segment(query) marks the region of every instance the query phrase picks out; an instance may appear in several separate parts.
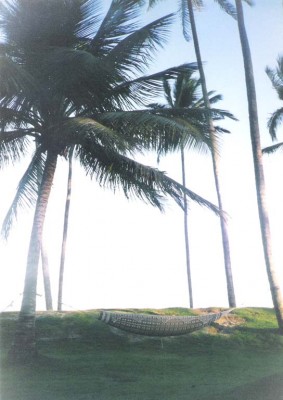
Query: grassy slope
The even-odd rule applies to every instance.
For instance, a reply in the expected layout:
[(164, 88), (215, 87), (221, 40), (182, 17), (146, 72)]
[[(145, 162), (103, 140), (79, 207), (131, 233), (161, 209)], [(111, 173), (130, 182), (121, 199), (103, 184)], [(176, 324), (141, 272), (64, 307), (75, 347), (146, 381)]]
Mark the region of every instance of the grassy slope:
[[(239, 309), (218, 324), (199, 332), (179, 337), (159, 339), (155, 338), (146, 338), (122, 333), (107, 326), (97, 319), (98, 311), (57, 314), (39, 314), (37, 321), (38, 344), (40, 356), (36, 365), (18, 368), (7, 367), (4, 362), (1, 374), (1, 400), (108, 400), (113, 399), (122, 400), (221, 400), (283, 400), (283, 338), (276, 334), (276, 322), (272, 309)], [(3, 360), (10, 344), (16, 315), (6, 313), (1, 316), (2, 323), (1, 330), (2, 336)], [(188, 310), (183, 309), (171, 310), (155, 310), (153, 312), (187, 314)]]

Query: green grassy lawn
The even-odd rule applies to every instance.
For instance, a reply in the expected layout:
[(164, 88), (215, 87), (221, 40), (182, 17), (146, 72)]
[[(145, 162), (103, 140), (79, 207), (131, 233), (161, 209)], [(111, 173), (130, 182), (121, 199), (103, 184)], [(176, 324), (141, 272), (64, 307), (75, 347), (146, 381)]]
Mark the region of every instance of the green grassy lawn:
[[(1, 400), (147, 400), (267, 400), (283, 400), (283, 338), (276, 334), (276, 321), (273, 311), (269, 309), (240, 309), (213, 326), (189, 335), (164, 339), (148, 338), (127, 334), (109, 327), (98, 320), (98, 311), (93, 311), (55, 314), (40, 313), (37, 319), (37, 329), (39, 358), (34, 365), (22, 367), (12, 367), (7, 365), (5, 360), (11, 341), (16, 315), (8, 313), (1, 314), (2, 363), (1, 376)], [(171, 309), (167, 310), (145, 310), (149, 312), (187, 314), (190, 310), (182, 309)]]

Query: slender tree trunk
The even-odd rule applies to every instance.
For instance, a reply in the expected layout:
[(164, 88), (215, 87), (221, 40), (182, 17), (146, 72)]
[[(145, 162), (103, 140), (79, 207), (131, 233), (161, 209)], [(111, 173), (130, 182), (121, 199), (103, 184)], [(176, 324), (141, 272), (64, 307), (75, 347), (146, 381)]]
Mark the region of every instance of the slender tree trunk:
[(30, 362), (36, 357), (37, 353), (36, 349), (35, 330), (36, 295), (38, 271), (43, 227), (48, 201), (52, 186), (57, 160), (57, 155), (48, 152), (41, 185), (38, 196), (33, 223), (28, 254), (23, 296), (21, 308), (18, 319), (13, 343), (9, 353), (9, 361), (12, 363), (26, 363)]
[(51, 286), (49, 268), (48, 255), (42, 239), (41, 248), (41, 256), (42, 268), (44, 285), (45, 299), (46, 306), (46, 310), (53, 310)]
[[(48, 255), (44, 245), (44, 241), (42, 238), (41, 245), (41, 256), (42, 270), (43, 276), (44, 290), (45, 298), (46, 310), (53, 310), (52, 299), (49, 268), (48, 259)], [(41, 184), (39, 174), (37, 174), (37, 183), (39, 189)]]
[(72, 185), (72, 163), (73, 149), (69, 155), (69, 168), (67, 186), (67, 191), (65, 207), (64, 222), (63, 234), (61, 250), (61, 256), (59, 276), (58, 300), (57, 308), (58, 312), (62, 310), (63, 283), (64, 275), (65, 260), (67, 240), (68, 229), (69, 215), (71, 197)]
[[(220, 212), (220, 220), (222, 237), (222, 241), (226, 276), (227, 288), (229, 307), (236, 307), (236, 303), (233, 280), (231, 263), (229, 239), (227, 221), (223, 207), (219, 179), (219, 157), (216, 140), (215, 131), (212, 119), (209, 115), (208, 118), (209, 130), (212, 148), (212, 156), (214, 176), (216, 191), (217, 192), (218, 204)], [(207, 89), (205, 76), (203, 68), (202, 61), (194, 16), (192, 0), (188, 0), (189, 17), (190, 19), (193, 39), (198, 67), (200, 76), (203, 96), (205, 106), (208, 110), (211, 108)]]
[(236, 0), (236, 5), (238, 17), (238, 26), (242, 50), (244, 65), (248, 104), (249, 111), (250, 133), (252, 148), (254, 167), (259, 217), (266, 266), (272, 298), (277, 319), (280, 332), (283, 335), (283, 304), (279, 281), (276, 275), (272, 251), (269, 219), (266, 202), (266, 195), (265, 184), (260, 136), (255, 85), (254, 78), (252, 61), (247, 34), (246, 32), (242, 4), (241, 0)]
[[(193, 308), (193, 297), (192, 284), (191, 273), (190, 252), (189, 246), (188, 225), (188, 214), (187, 197), (185, 193), (184, 194), (184, 228), (185, 248), (186, 258), (187, 276), (188, 284), (189, 296), (189, 300), (190, 308)], [(186, 186), (186, 182), (185, 161), (184, 149), (182, 146), (181, 153), (182, 175), (182, 183), (185, 188)]]

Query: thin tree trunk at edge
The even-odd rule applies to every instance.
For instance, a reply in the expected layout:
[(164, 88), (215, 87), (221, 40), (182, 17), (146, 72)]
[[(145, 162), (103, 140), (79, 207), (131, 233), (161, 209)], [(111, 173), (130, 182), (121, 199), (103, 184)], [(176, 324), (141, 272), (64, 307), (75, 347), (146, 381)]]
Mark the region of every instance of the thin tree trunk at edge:
[[(185, 193), (184, 194), (184, 211), (183, 209), (184, 217), (184, 227), (185, 249), (186, 256), (187, 278), (188, 282), (189, 300), (190, 308), (193, 308), (193, 297), (192, 284), (191, 273), (190, 252), (189, 246), (188, 225), (188, 214), (187, 197)], [(182, 183), (184, 187), (186, 187), (186, 183), (185, 162), (184, 150), (182, 146), (181, 153), (182, 175)]]
[(48, 255), (42, 239), (41, 248), (41, 256), (42, 268), (43, 276), (44, 288), (45, 298), (46, 310), (50, 311), (53, 310), (53, 305), (50, 279), (49, 266)]
[(280, 333), (283, 334), (283, 302), (278, 278), (276, 274), (272, 251), (269, 219), (266, 202), (266, 195), (265, 184), (260, 136), (255, 85), (254, 79), (253, 68), (248, 39), (245, 27), (243, 10), (241, 0), (236, 0), (236, 5), (238, 17), (238, 26), (242, 50), (244, 65), (249, 113), (250, 129), (250, 133), (252, 148), (256, 186), (258, 208), (262, 240), (266, 266), (274, 308), (278, 323)]
[[(228, 233), (227, 220), (223, 208), (219, 180), (219, 158), (215, 134), (212, 118), (208, 116), (209, 130), (212, 148), (212, 155), (213, 167), (216, 191), (218, 200), (218, 204), (220, 212), (220, 222), (221, 226), (222, 240), (224, 259), (226, 278), (229, 307), (236, 307), (236, 303), (233, 280), (230, 252), (229, 238)], [(188, 6), (195, 52), (200, 76), (201, 83), (204, 102), (206, 109), (211, 109), (210, 104), (202, 62), (195, 22), (193, 8), (192, 0), (188, 0)]]
[(64, 222), (61, 252), (60, 269), (59, 274), (59, 278), (58, 299), (57, 310), (60, 311), (62, 310), (63, 287), (64, 273), (65, 262), (68, 228), (69, 214), (71, 197), (72, 183), (72, 161), (73, 149), (69, 155), (69, 168), (67, 184), (67, 193), (65, 207)]
[(18, 319), (13, 343), (9, 353), (9, 361), (11, 364), (30, 363), (37, 355), (35, 331), (36, 296), (38, 269), (44, 221), (53, 180), (56, 168), (57, 158), (57, 154), (49, 153), (48, 152), (41, 185), (36, 206), (33, 223), (27, 260), (26, 274), (25, 279), (23, 297), (21, 308)]

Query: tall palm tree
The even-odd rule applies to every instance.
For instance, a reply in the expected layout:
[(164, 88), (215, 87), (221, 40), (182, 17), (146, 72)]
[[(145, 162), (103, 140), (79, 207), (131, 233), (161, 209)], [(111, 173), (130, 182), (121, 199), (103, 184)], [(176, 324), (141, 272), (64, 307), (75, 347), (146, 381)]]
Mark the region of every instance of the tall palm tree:
[(235, 0), (237, 15), (238, 27), (242, 50), (245, 74), (247, 95), (249, 111), (250, 135), (252, 147), (254, 168), (257, 196), (258, 209), (265, 260), (272, 298), (277, 319), (280, 333), (283, 334), (283, 302), (280, 290), (279, 281), (276, 274), (272, 251), (270, 229), (269, 219), (265, 196), (265, 185), (260, 136), (255, 85), (252, 60), (249, 45), (248, 37), (246, 32), (243, 9), (241, 0)]
[[(206, 110), (204, 101), (200, 93), (201, 89), (201, 80), (193, 77), (194, 70), (181, 74), (176, 79), (170, 80), (164, 79), (163, 83), (164, 89), (164, 93), (166, 100), (165, 108), (174, 109), (182, 108), (194, 110), (203, 110), (204, 112), (198, 114), (199, 123), (202, 124), (207, 121)], [(193, 308), (193, 296), (191, 270), (189, 241), (188, 222), (188, 212), (187, 197), (184, 192), (183, 212), (184, 216), (184, 232), (185, 244), (186, 264), (190, 307)], [(218, 109), (210, 109), (213, 113), (213, 119), (218, 120), (227, 117), (235, 119), (235, 117), (230, 113), (226, 111)], [(185, 150), (183, 146), (181, 146), (181, 160), (182, 182), (183, 186), (186, 186), (185, 155)], [(222, 95), (214, 95), (214, 91), (210, 91), (208, 94), (210, 105), (222, 99)], [(205, 150), (209, 149), (206, 145), (206, 141), (202, 142), (198, 142), (198, 150)], [(159, 108), (164, 107), (164, 104), (152, 104), (152, 108)], [(217, 126), (215, 129), (219, 132), (228, 132), (228, 131)]]
[(1, 54), (0, 70), (2, 77), (0, 86), (1, 130), (0, 141), (0, 163), (14, 162), (26, 154), (30, 146), (34, 146), (34, 153), (30, 163), (20, 182), (14, 202), (6, 219), (6, 227), (8, 231), (20, 205), (35, 204), (35, 209), (28, 253), (23, 299), (13, 343), (10, 353), (10, 361), (23, 362), (36, 356), (35, 321), (37, 275), (44, 221), (58, 158), (69, 154), (69, 150), (74, 147), (74, 155), (91, 178), (95, 177), (101, 185), (115, 190), (120, 187), (127, 197), (135, 196), (161, 209), (164, 195), (169, 195), (181, 206), (184, 192), (193, 200), (218, 212), (217, 207), (175, 181), (159, 170), (139, 163), (133, 157), (135, 153), (150, 149), (163, 153), (179, 148), (187, 143), (190, 132), (194, 131), (194, 140), (199, 140), (193, 123), (188, 122), (188, 111), (176, 110), (168, 116), (166, 110), (134, 109), (145, 103), (145, 98), (154, 97), (162, 88), (162, 77), (167, 76), (175, 77), (182, 71), (190, 69), (189, 65), (172, 68), (153, 75), (141, 76), (151, 59), (155, 49), (165, 41), (172, 15), (166, 16), (138, 29), (139, 8), (134, 0), (113, 0), (104, 18), (100, 19), (98, 2), (94, 0), (68, 0), (61, 2), (54, 0), (8, 0), (0, 4)]
[[(219, 169), (220, 171), (220, 159), (219, 150), (217, 144), (215, 128), (210, 114), (207, 114), (207, 122), (209, 129), (211, 144), (211, 151), (215, 185), (220, 213), (220, 221), (225, 270), (227, 287), (228, 301), (230, 307), (235, 307), (236, 303), (231, 262), (229, 237), (228, 230), (228, 222), (224, 211), (220, 186)], [(202, 60), (200, 48), (194, 15), (194, 8), (201, 9), (203, 6), (203, 0), (181, 0), (180, 3), (181, 7), (180, 8), (182, 20), (184, 36), (189, 41), (192, 33), (192, 35), (201, 83), (202, 91), (205, 107), (210, 110), (210, 105), (204, 70)], [(225, 0), (215, 0), (225, 12), (234, 17), (236, 16), (236, 11), (229, 1)], [(161, 0), (149, 0), (149, 7), (151, 7), (158, 3)]]
[[(236, 307), (236, 301), (233, 280), (230, 251), (230, 247), (227, 220), (224, 212), (220, 187), (219, 170), (220, 159), (219, 152), (216, 140), (215, 129), (212, 118), (208, 115), (207, 121), (209, 128), (210, 137), (212, 145), (212, 152), (211, 150), (212, 157), (214, 177), (219, 209), (220, 209), (220, 221), (222, 236), (222, 240), (224, 259), (226, 278), (229, 307)], [(199, 44), (195, 21), (194, 17), (193, 2), (192, 0), (188, 0), (189, 19), (191, 26), (195, 52), (199, 70), (203, 96), (205, 107), (209, 109), (210, 105), (206, 83), (205, 75), (203, 67)]]

